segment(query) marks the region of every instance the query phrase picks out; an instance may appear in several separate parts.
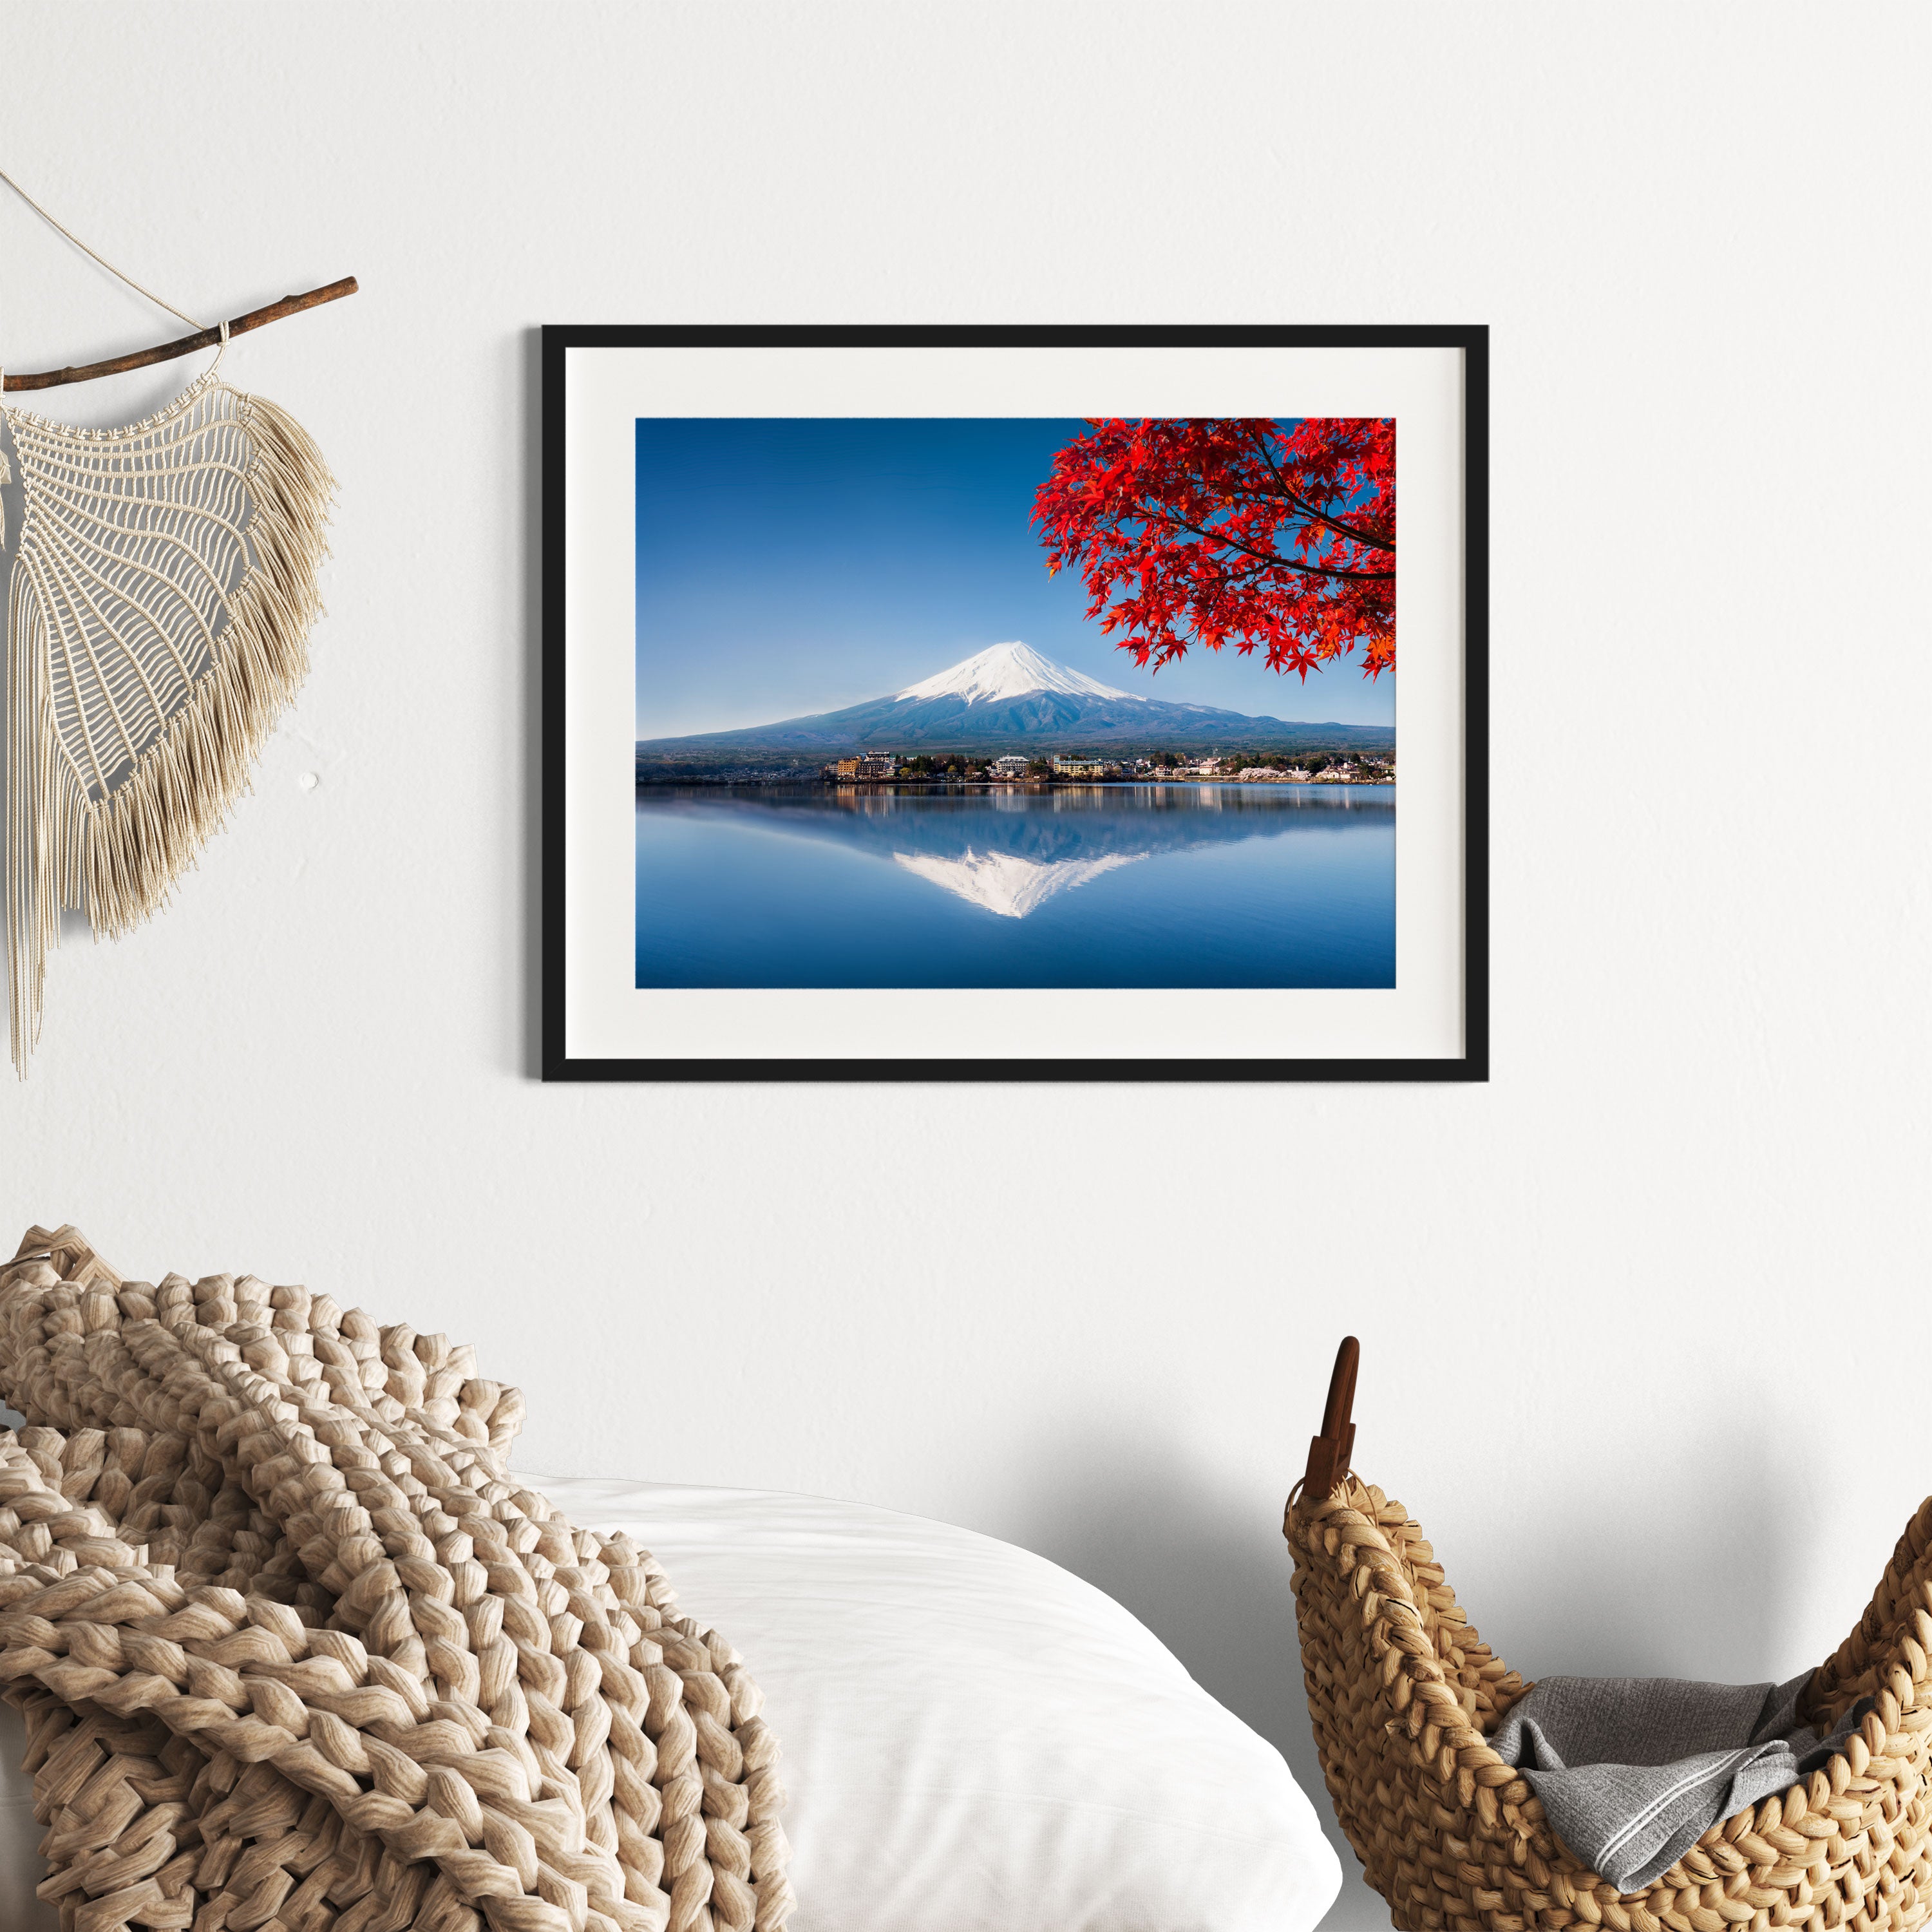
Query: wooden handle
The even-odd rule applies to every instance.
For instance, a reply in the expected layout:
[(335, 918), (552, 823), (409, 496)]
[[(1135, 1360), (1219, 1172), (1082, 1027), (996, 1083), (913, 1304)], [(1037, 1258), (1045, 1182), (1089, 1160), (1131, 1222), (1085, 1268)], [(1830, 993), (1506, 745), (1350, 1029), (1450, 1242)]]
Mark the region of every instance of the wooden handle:
[(1358, 1340), (1348, 1335), (1340, 1344), (1329, 1385), (1321, 1432), (1312, 1438), (1304, 1484), (1304, 1496), (1317, 1499), (1330, 1495), (1349, 1469), (1355, 1432), (1351, 1418), (1360, 1354)]
[[(219, 328), (210, 328), (152, 347), (92, 364), (52, 370), (4, 376), (3, 388), (8, 392), (28, 392), (87, 381), (172, 359), (220, 343)], [(358, 292), (357, 279), (351, 276), (300, 295), (290, 296), (233, 319), (228, 325), (230, 337), (248, 332), (283, 318)]]

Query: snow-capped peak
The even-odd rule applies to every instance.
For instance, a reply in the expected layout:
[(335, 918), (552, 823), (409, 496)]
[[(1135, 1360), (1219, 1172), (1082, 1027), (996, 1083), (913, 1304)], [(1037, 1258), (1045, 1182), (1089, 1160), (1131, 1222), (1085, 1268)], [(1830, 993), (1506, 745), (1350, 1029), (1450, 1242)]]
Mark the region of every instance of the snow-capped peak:
[(1106, 685), (1048, 659), (1021, 641), (998, 644), (929, 678), (896, 694), (898, 700), (928, 699), (957, 694), (969, 704), (1007, 700), (1042, 691), (1077, 696), (1132, 700), (1139, 695)]

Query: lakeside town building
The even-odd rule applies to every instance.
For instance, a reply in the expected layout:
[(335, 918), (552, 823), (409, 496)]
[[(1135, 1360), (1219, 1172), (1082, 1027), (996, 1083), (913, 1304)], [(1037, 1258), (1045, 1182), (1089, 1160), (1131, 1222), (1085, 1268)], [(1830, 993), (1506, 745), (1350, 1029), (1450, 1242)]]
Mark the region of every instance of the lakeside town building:
[[(1302, 764), (1249, 765), (1239, 760), (1214, 754), (1162, 764), (1148, 757), (1115, 758), (1088, 752), (1068, 752), (1051, 758), (1051, 772), (1056, 778), (1087, 780), (1125, 778), (1160, 782), (1219, 779), (1235, 784), (1394, 784), (1394, 758), (1324, 757), (1316, 770)], [(824, 777), (836, 782), (860, 782), (921, 777), (930, 762), (922, 758), (910, 765), (896, 753), (876, 752), (838, 759), (820, 767)], [(970, 758), (950, 764), (942, 758), (940, 776), (975, 773), (1001, 782), (1022, 781), (1040, 761), (1022, 754), (1004, 754), (977, 765)]]

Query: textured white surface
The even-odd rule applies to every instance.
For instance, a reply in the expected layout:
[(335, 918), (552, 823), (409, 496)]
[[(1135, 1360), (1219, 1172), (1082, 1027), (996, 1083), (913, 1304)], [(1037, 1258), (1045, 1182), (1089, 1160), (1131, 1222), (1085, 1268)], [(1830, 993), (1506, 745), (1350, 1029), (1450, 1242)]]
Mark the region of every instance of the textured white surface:
[[(311, 429), (344, 484), (314, 674), (240, 812), (156, 925), (114, 948), (71, 942), (50, 962), (51, 1023), (27, 1088), (0, 1093), (0, 1189), (14, 1228), (68, 1215), (126, 1269), (248, 1268), (462, 1337), (530, 1394), (529, 1464), (859, 1497), (984, 1530), (1051, 1556), (1119, 1598), (1317, 1791), (1278, 1526), (1344, 1328), (1363, 1336), (1359, 1459), (1420, 1514), (1480, 1628), (1524, 1670), (1782, 1678), (1840, 1641), (1930, 1477), (1911, 1358), (1932, 1251), (1931, 666), (1917, 565), (1932, 518), (1924, 100), (1932, 16), (1923, 5), (1248, 4), (426, 4), (0, 0), (7, 168), (104, 253), (194, 313), (240, 310), (353, 271), (364, 293), (237, 341), (227, 366)], [(542, 1088), (532, 1081), (538, 322), (1304, 322), (1447, 319), (1493, 325), (1493, 1083), (1481, 1089)], [(159, 319), (0, 196), (0, 358), (44, 368), (159, 339)], [(172, 392), (179, 366), (64, 392), (63, 413), (124, 422)], [(1896, 1399), (1856, 1401), (1856, 1426), (1807, 1426), (1810, 1392), (1862, 1389), (1896, 1355)], [(1250, 709), (1211, 661), (1154, 688), (1171, 699)], [(809, 650), (779, 717), (824, 700), (823, 662)], [(1353, 1876), (1331, 1920), (1388, 1923)]]
[(1148, 700), (1148, 693), (1132, 693), (1104, 683), (1048, 658), (1022, 642), (998, 644), (897, 694), (898, 700), (926, 699), (952, 694), (961, 696), (968, 705), (1008, 700), (1036, 692)]
[(746, 1654), (782, 1743), (800, 1932), (1309, 1932), (1336, 1894), (1341, 1872), (1312, 1809), (1276, 1751), (1203, 1692), (1148, 1630), (1090, 1585), (1027, 1551), (938, 1522), (865, 1506), (772, 1492), (530, 1476), (580, 1527), (627, 1530), (664, 1565), (686, 1612), (719, 1630)]

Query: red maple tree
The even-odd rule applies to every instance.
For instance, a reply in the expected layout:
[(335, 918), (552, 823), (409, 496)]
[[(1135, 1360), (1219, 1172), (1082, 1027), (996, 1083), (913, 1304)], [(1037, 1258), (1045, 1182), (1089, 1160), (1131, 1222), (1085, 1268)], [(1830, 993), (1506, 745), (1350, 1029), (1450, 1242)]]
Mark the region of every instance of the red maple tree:
[(1091, 598), (1088, 611), (1141, 665), (1180, 659), (1193, 644), (1264, 652), (1271, 669), (1300, 674), (1361, 647), (1366, 676), (1394, 668), (1396, 584), (1395, 423), (1391, 418), (1097, 418), (1054, 457), (1052, 475), (1036, 490), (1033, 519), (1049, 553), (1048, 570), (1079, 569)]

